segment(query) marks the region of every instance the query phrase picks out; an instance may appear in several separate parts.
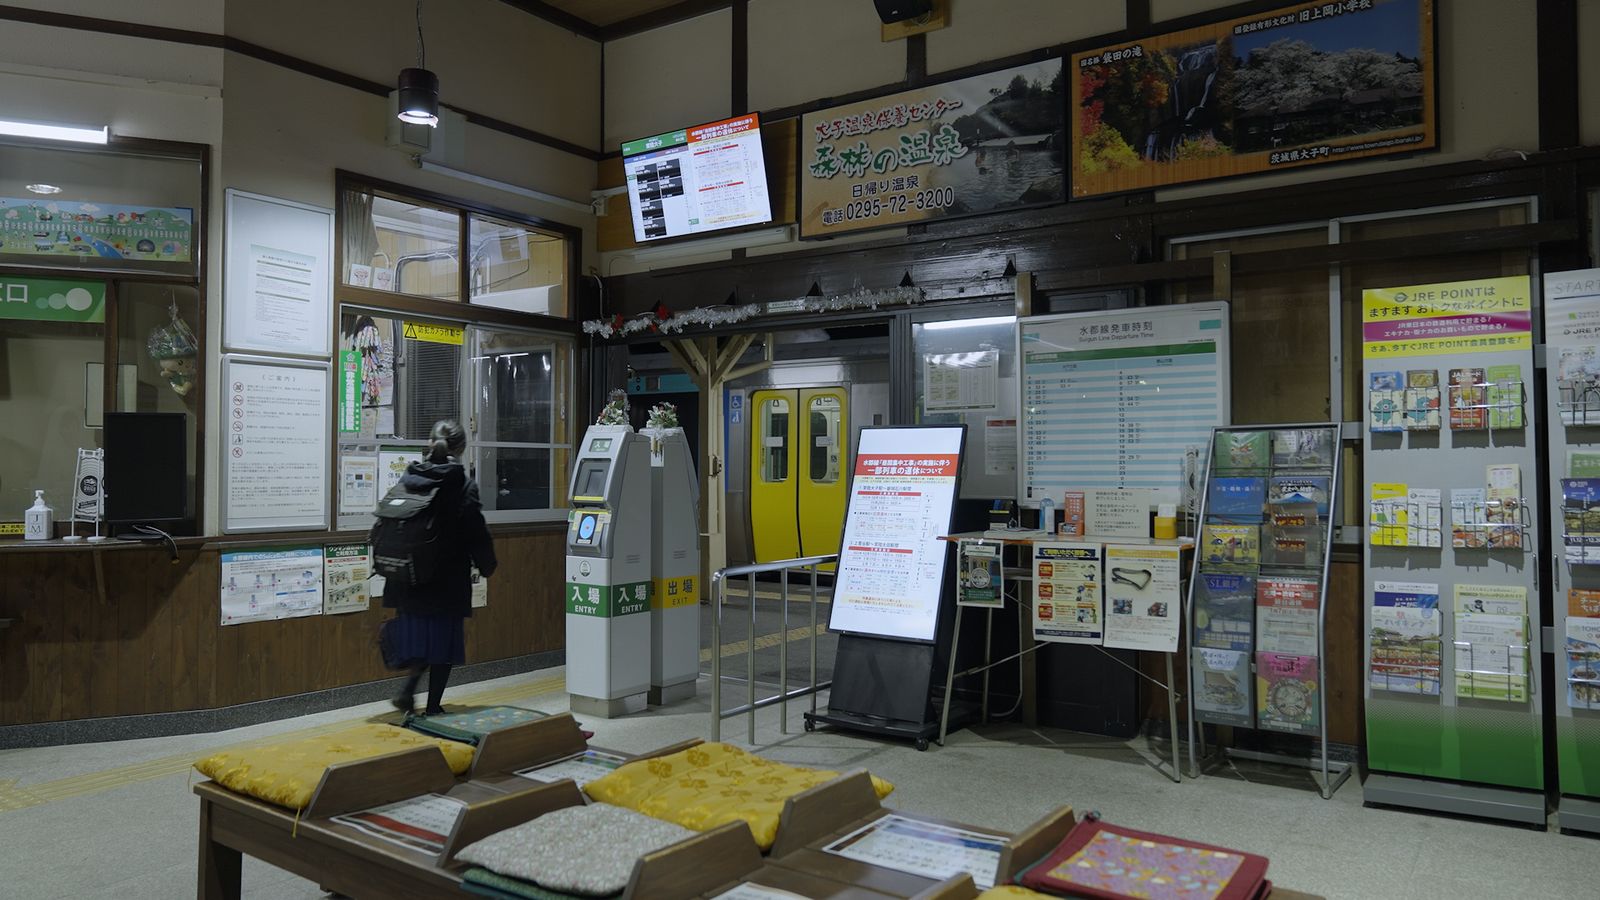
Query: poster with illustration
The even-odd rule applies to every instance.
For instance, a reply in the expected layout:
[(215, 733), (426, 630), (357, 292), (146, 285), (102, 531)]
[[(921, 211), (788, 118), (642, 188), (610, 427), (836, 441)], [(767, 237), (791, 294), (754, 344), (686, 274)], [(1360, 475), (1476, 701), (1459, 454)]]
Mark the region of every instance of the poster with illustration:
[(1066, 100), (1062, 60), (1051, 59), (807, 113), (800, 120), (799, 212), (801, 236), (807, 238), (1061, 202), (1065, 199)]
[(1337, 2), (1305, 2), (1188, 29), (1129, 40), (1070, 56), (1072, 195), (1079, 198), (1437, 148), (1434, 46), (1434, 0), (1341, 0)]

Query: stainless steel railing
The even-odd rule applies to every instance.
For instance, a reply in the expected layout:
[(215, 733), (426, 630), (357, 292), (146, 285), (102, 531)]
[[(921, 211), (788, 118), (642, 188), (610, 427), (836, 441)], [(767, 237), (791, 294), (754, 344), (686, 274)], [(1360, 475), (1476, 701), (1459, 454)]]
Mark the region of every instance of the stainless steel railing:
[[(711, 642), (712, 684), (711, 723), (712, 741), (721, 740), (722, 719), (747, 713), (747, 743), (755, 744), (755, 710), (776, 704), (781, 707), (780, 732), (787, 733), (787, 702), (795, 697), (811, 696), (811, 712), (816, 713), (818, 691), (832, 686), (830, 681), (819, 684), (817, 680), (817, 608), (819, 567), (837, 560), (837, 553), (722, 569), (711, 576), (712, 614)], [(725, 584), (732, 578), (746, 577), (749, 606), (749, 637), (746, 643), (746, 703), (726, 710), (722, 709), (722, 627)], [(780, 572), (780, 595), (779, 686), (777, 694), (757, 700), (755, 672), (757, 606), (756, 575)], [(810, 571), (809, 684), (790, 691), (788, 674), (789, 624), (789, 573), (797, 569)]]

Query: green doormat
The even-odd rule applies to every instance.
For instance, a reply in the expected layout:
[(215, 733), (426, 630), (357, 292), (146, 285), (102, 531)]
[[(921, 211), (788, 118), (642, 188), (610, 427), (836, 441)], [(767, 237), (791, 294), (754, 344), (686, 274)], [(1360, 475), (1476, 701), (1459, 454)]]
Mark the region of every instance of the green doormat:
[(547, 713), (536, 710), (507, 706), (490, 706), (450, 711), (441, 715), (427, 716), (412, 716), (405, 723), (405, 727), (432, 736), (465, 742), (476, 745), (488, 733), (505, 729), (548, 717)]
[(462, 887), (466, 892), (499, 900), (577, 900), (577, 895), (546, 890), (533, 883), (497, 874), (485, 868), (475, 867), (464, 874)]

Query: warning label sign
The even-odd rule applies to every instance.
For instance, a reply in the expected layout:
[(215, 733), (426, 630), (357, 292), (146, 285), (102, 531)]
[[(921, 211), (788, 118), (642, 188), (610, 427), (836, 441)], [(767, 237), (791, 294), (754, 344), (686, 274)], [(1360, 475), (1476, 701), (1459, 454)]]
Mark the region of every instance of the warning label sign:
[(403, 326), (403, 335), (406, 339), (459, 346), (463, 344), (464, 328), (460, 326), (453, 326), (431, 323), (404, 321)]

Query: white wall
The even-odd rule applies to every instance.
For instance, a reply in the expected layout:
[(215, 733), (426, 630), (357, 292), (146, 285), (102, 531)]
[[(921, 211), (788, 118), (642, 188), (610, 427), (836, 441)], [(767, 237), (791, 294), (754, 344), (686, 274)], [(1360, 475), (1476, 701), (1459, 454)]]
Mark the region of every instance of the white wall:
[[(573, 34), (499, 0), (425, 0), (423, 14), (427, 67), (439, 75), (441, 101), (595, 149), (600, 139), (600, 44)], [(415, 5), (399, 0), (234, 0), (227, 5), (226, 28), (232, 36), (382, 84), (393, 84), (401, 68), (416, 65)]]
[(1126, 26), (1123, 4), (1115, 2), (1082, 2), (1065, 4), (1058, 0), (951, 0), (951, 26), (927, 34), (927, 62), (930, 75), (966, 66), (1120, 30)]
[(604, 59), (606, 93), (604, 149), (609, 152), (619, 149), (621, 143), (731, 116), (732, 12), (724, 10), (614, 40), (605, 46)]
[[(7, 5), (41, 10), (49, 12), (122, 21), (133, 21), (147, 25), (219, 34), (222, 30), (224, 15), (224, 0), (139, 0), (135, 2), (113, 3), (106, 0), (7, 0)], [(258, 2), (258, 0), (236, 0), (236, 2)], [(14, 48), (7, 46), (8, 53)]]
[(904, 79), (906, 58), (904, 41), (882, 42), (881, 22), (869, 0), (751, 0), (748, 9), (749, 35), (749, 101), (753, 110), (771, 109), (864, 90)]

